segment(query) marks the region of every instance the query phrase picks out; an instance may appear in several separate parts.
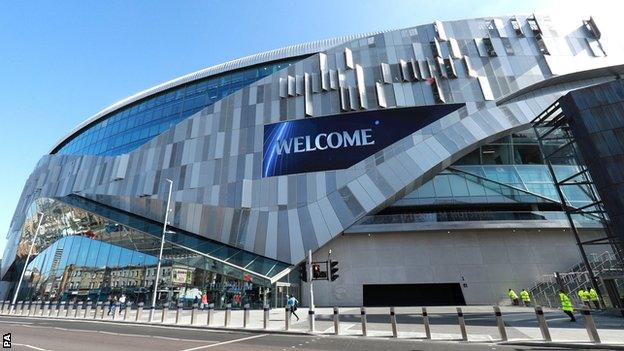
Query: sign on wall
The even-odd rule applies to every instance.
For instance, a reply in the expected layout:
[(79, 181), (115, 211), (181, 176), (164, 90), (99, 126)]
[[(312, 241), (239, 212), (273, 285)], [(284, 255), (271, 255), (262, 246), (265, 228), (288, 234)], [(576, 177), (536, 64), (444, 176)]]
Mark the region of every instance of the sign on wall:
[(460, 108), (464, 104), (446, 104), (386, 110), (369, 111), (306, 119), (287, 121), (264, 126), (264, 136), (262, 176), (266, 177), (290, 174), (341, 169), (347, 168), (366, 158), (448, 114)]

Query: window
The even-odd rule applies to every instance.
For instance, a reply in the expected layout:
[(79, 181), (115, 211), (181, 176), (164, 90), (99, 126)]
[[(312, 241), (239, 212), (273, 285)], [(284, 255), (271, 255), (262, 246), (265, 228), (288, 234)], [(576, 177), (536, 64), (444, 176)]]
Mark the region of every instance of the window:
[(527, 24), (528, 22), (530, 28), (534, 35), (541, 34), (541, 31), (537, 22), (535, 18), (528, 18), (527, 20)]
[(514, 17), (510, 19), (510, 20), (512, 27), (514, 30), (517, 36), (524, 36), (521, 26), (517, 18), (515, 17)]
[(510, 145), (503, 144), (501, 145), (487, 145), (482, 147), (481, 150), (482, 161), (484, 165), (491, 164), (511, 164), (511, 152)]
[(483, 43), (488, 56), (492, 57), (496, 57), (497, 55), (491, 40), (490, 38), (483, 38)]
[(537, 34), (536, 37), (535, 36), (540, 52), (544, 55), (548, 55), (550, 54), (548, 48), (547, 50), (546, 44), (541, 34)]

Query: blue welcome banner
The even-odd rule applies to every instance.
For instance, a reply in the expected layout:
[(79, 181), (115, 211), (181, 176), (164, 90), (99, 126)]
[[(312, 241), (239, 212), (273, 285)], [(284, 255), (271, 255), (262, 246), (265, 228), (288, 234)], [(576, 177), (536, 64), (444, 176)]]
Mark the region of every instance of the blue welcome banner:
[(347, 168), (463, 106), (463, 104), (447, 104), (384, 110), (368, 111), (281, 122), (264, 126), (264, 136), (262, 176), (266, 177), (290, 174), (341, 169)]

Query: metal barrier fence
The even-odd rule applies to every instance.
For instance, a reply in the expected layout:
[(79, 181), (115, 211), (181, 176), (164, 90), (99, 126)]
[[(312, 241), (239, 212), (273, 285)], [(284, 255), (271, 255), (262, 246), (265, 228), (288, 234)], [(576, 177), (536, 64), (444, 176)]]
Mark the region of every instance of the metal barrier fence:
[[(49, 318), (107, 320), (119, 322), (159, 323), (169, 325), (185, 325), (202, 326), (201, 314), (205, 312), (205, 327), (256, 329), (271, 330), (270, 317), (271, 309), (266, 305), (257, 315), (254, 321), (249, 305), (245, 305), (242, 310), (242, 323), (233, 327), (232, 310), (231, 305), (227, 305), (226, 309), (218, 312), (223, 314), (223, 324), (217, 325), (214, 306), (211, 304), (200, 309), (195, 303), (190, 310), (190, 320), (184, 318), (185, 312), (183, 304), (178, 304), (172, 324), (168, 306), (163, 307), (160, 321), (149, 322), (143, 315), (144, 310), (144, 303), (129, 305), (123, 305), (118, 302), (112, 305), (100, 302), (37, 302), (19, 301), (12, 307), (9, 301), (0, 301), (0, 315), (13, 315)], [(360, 320), (362, 337), (370, 335), (369, 324), (369, 315), (365, 307), (359, 308), (359, 314), (341, 314), (340, 307), (334, 306), (331, 319), (334, 327), (324, 331), (339, 335), (344, 334), (341, 328), (341, 316), (345, 319)], [(583, 319), (588, 338), (591, 343), (601, 343), (601, 339), (590, 309), (579, 309)], [(499, 306), (493, 306), (491, 317), (497, 328), (499, 337), (496, 341), (509, 341), (503, 314)], [(552, 338), (548, 324), (541, 306), (534, 307), (536, 321), (543, 341), (551, 342)], [(449, 340), (433, 338), (431, 330), (432, 317), (426, 307), (422, 307), (421, 312), (415, 314), (422, 319), (422, 325), (426, 339), (433, 340)], [(462, 308), (457, 307), (455, 316), (462, 341), (469, 341), (466, 314)], [(387, 335), (397, 339), (400, 335), (396, 309), (390, 306), (387, 313), (391, 334)], [(292, 319), (293, 311), (285, 307), (283, 327), (274, 328), (273, 330), (292, 330)], [(448, 320), (452, 313), (445, 312), (436, 314), (439, 319), (441, 315)], [(310, 331), (300, 327), (306, 323), (300, 325), (295, 331), (304, 332)], [(359, 335), (351, 330), (350, 335)], [(414, 317), (414, 313), (408, 315)]]

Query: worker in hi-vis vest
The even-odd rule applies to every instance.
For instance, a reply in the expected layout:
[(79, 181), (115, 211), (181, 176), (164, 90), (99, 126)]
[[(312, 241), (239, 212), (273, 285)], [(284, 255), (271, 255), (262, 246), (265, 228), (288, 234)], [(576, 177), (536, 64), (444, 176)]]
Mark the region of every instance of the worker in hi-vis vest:
[(572, 302), (570, 298), (565, 292), (564, 290), (560, 290), (559, 293), (560, 300), (562, 309), (564, 313), (570, 317), (570, 322), (576, 322), (575, 315), (574, 317), (573, 311), (573, 307)]
[(520, 293), (520, 297), (523, 302), (524, 306), (530, 306), (531, 301), (529, 293), (526, 289), (522, 289), (522, 290)]
[(513, 305), (519, 305), (519, 303), (518, 296), (514, 290), (510, 289), (509, 288), (508, 295), (511, 300)]
[(589, 292), (583, 288), (581, 288), (577, 293), (578, 296), (583, 303), (586, 307), (591, 308), (590, 305), (590, 301)]
[(599, 297), (595, 289), (594, 288), (590, 288), (590, 289), (588, 292), (590, 301), (591, 301), (596, 309), (600, 309)]

